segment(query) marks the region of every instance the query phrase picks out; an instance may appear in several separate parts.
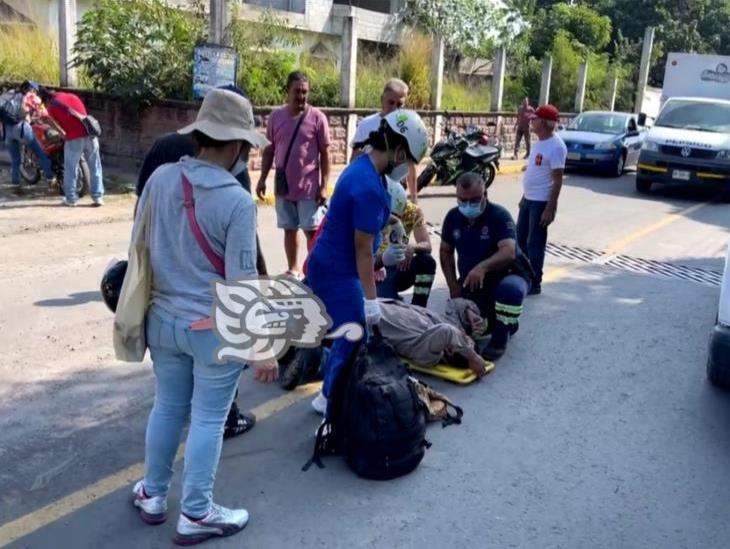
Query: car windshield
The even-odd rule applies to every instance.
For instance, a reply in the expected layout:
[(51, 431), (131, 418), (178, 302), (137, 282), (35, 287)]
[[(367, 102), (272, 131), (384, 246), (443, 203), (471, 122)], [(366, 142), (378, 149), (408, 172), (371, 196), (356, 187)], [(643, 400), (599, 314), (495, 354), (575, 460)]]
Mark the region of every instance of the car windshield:
[(568, 126), (567, 130), (581, 131), (610, 134), (617, 134), (622, 133), (626, 130), (628, 116), (624, 114), (610, 113), (586, 113), (580, 115)]
[(656, 121), (655, 126), (696, 130), (721, 133), (730, 133), (730, 105), (718, 103), (714, 103), (685, 100), (674, 100), (667, 103)]

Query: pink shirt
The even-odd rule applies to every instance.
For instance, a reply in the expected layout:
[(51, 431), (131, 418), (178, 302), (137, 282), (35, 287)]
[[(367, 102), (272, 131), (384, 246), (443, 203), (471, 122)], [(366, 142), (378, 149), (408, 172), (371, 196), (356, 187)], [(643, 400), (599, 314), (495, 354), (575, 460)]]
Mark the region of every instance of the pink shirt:
[[(289, 193), (285, 198), (292, 201), (305, 200), (311, 200), (315, 198), (321, 182), (319, 153), (322, 147), (328, 147), (330, 143), (329, 127), (326, 116), (317, 108), (309, 106), (295, 140), (286, 169), (287, 181), (289, 185)], [(294, 131), (299, 120), (299, 116), (292, 117), (287, 106), (272, 111), (267, 124), (267, 137), (274, 148), (274, 167), (280, 169), (284, 167), (285, 156)]]

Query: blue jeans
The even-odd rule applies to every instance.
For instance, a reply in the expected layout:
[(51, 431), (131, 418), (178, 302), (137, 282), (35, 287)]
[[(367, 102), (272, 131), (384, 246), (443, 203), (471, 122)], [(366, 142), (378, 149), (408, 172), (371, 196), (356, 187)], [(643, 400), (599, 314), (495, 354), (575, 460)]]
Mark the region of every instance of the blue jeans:
[(189, 329), (190, 322), (176, 317), (157, 307), (152, 307), (148, 313), (146, 331), (156, 380), (154, 405), (150, 414), (146, 433), (144, 488), (149, 497), (167, 494), (173, 471), (173, 463), (185, 423), (190, 416), (190, 427), (187, 437), (182, 482), (183, 486), (181, 511), (185, 514), (195, 518), (203, 518), (209, 511), (212, 500), (212, 492), (219, 461), (226, 419), (234, 397), (243, 365), (233, 362), (215, 364), (214, 352), (220, 343), (212, 330), (194, 331)]
[(102, 175), (102, 170), (99, 147), (99, 143), (97, 138), (85, 137), (64, 142), (64, 192), (66, 199), (70, 202), (75, 202), (78, 198), (76, 190), (77, 169), (82, 156), (85, 157), (89, 167), (91, 180), (90, 183), (90, 191), (92, 199), (102, 198), (104, 194), (104, 189)]
[(53, 175), (50, 158), (44, 153), (34, 134), (30, 125), (26, 122), (22, 122), (13, 126), (9, 125), (4, 125), (5, 144), (8, 148), (11, 160), (11, 181), (15, 186), (21, 182), (20, 168), (22, 160), (21, 153), (21, 145), (24, 144), (36, 155), (39, 164), (44, 175), (47, 179), (51, 179)]
[(534, 282), (534, 286), (540, 286), (542, 281), (544, 261), (548, 234), (547, 227), (542, 227), (540, 223), (542, 215), (548, 202), (527, 200), (523, 198), (519, 210), (517, 229), (517, 241), (520, 248), (528, 257), (536, 275)]

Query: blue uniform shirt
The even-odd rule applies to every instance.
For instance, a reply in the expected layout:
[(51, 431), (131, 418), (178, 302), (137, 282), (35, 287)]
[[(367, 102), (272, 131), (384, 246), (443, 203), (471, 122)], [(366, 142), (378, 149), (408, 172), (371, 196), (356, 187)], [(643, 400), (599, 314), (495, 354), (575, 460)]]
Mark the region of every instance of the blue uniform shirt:
[(333, 274), (357, 276), (357, 270), (354, 239), (355, 229), (374, 235), (373, 254), (378, 249), (380, 242), (380, 232), (385, 227), (390, 215), (390, 201), (383, 178), (375, 169), (368, 155), (364, 154), (358, 158), (344, 170), (336, 184), (327, 212), (322, 231), (318, 238), (312, 251), (312, 256), (329, 263)]
[[(481, 215), (471, 222), (455, 208), (448, 212), (443, 222), (441, 240), (455, 249), (457, 256), (457, 264), (460, 281), (466, 277), (471, 270), (479, 263), (494, 255), (498, 250), (498, 243), (503, 240), (508, 239), (516, 240), (516, 233), (515, 224), (509, 212), (501, 206), (492, 203), (488, 203)], [(508, 268), (502, 272), (496, 273), (488, 273), (486, 280), (499, 280), (507, 274)]]

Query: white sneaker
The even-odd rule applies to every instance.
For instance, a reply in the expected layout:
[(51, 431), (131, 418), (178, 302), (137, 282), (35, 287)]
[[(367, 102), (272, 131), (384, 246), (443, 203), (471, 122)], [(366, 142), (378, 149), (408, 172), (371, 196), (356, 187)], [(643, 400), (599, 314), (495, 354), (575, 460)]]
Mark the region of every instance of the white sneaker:
[(146, 523), (152, 525), (156, 525), (164, 523), (167, 517), (167, 500), (166, 496), (156, 496), (150, 497), (145, 493), (144, 488), (143, 481), (139, 480), (135, 485), (133, 489), (132, 498), (133, 505), (140, 510), (140, 517)]
[(98, 207), (102, 206), (104, 203), (103, 197), (100, 197), (92, 199), (93, 203), (93, 206)]
[(61, 205), (64, 206), (70, 207), (74, 207), (76, 206), (76, 202), (72, 202), (68, 200), (68, 199), (64, 197), (61, 202)]
[(328, 401), (326, 397), (325, 398), (321, 390), (316, 397), (310, 402), (314, 410), (319, 414), (325, 416), (327, 409)]
[(178, 521), (176, 532), (173, 540), (176, 544), (188, 546), (200, 543), (212, 537), (225, 537), (233, 535), (241, 531), (246, 526), (249, 519), (249, 513), (244, 509), (228, 509), (213, 503), (207, 516), (199, 520), (193, 520), (181, 514)]

